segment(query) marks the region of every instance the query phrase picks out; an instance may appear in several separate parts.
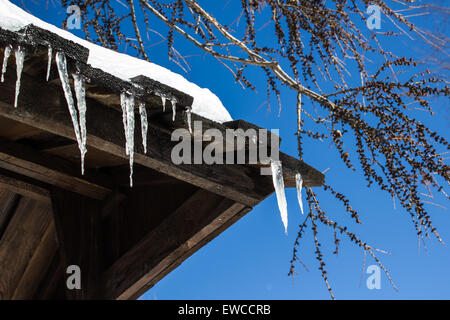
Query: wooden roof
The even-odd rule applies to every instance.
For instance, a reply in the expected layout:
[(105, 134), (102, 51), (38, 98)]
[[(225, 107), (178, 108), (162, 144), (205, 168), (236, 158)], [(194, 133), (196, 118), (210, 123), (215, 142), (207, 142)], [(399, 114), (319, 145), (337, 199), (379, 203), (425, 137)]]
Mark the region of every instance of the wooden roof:
[[(259, 165), (176, 165), (171, 162), (171, 149), (177, 143), (170, 140), (170, 133), (174, 128), (185, 127), (184, 107), (192, 105), (192, 97), (142, 75), (126, 82), (87, 64), (88, 49), (32, 25), (16, 33), (0, 29), (0, 47), (21, 45), (27, 52), (22, 77), (18, 107), (13, 107), (16, 77), (14, 55), (10, 58), (4, 84), (0, 84), (0, 299), (50, 299), (79, 298), (132, 299), (139, 296), (196, 251), (227, 228), (273, 192), (272, 177), (260, 175)], [(78, 71), (91, 80), (87, 88), (87, 147), (85, 176), (80, 174), (79, 153), (70, 117), (55, 66), (53, 66), (49, 82), (45, 81), (47, 62), (47, 48), (50, 44), (54, 50), (62, 50), (68, 58), (69, 69)], [(148, 154), (143, 153), (140, 135), (136, 132), (134, 186), (129, 188), (129, 171), (123, 130), (119, 94), (125, 90), (131, 91), (147, 104), (149, 116), (149, 130), (147, 138)], [(308, 165), (285, 154), (279, 154), (283, 164), (286, 187), (295, 187), (295, 172), (301, 172), (306, 185), (317, 186), (323, 183), (324, 176)], [(82, 271), (82, 290), (67, 290), (65, 283), (67, 265), (78, 264)], [(176, 97), (179, 102), (177, 122), (170, 122), (171, 114), (163, 111), (157, 91)], [(202, 120), (204, 129), (250, 128), (254, 126), (241, 120), (221, 124), (193, 115), (195, 120)]]

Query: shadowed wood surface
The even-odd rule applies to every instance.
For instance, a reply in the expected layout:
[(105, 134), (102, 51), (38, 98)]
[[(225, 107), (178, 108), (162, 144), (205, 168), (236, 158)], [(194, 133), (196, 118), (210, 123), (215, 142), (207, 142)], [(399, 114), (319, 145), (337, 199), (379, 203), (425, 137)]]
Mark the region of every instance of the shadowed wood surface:
[[(120, 258), (104, 273), (104, 292), (107, 297), (123, 299), (127, 299), (141, 293), (143, 288), (167, 268), (176, 262), (179, 257), (190, 251), (209, 234), (218, 227), (213, 223), (215, 219), (227, 220), (229, 215), (234, 215), (241, 211), (245, 206), (223, 198), (205, 190), (200, 190), (195, 193), (182, 204), (155, 229), (147, 234), (143, 239)], [(163, 244), (157, 246), (156, 243)]]
[(22, 198), (19, 203), (17, 208), (2, 237), (0, 243), (0, 299), (11, 299), (32, 257), (51, 221), (51, 209), (49, 204), (43, 203), (32, 199)]
[[(24, 46), (26, 53), (17, 108), (13, 107), (15, 93), (16, 75), (14, 54), (9, 58), (5, 81), (0, 84), (0, 299), (136, 299), (203, 246), (220, 234), (273, 192), (272, 177), (259, 174), (265, 163), (248, 164), (173, 164), (172, 149), (179, 142), (171, 139), (172, 130), (188, 127), (184, 110), (193, 101), (190, 95), (142, 76), (126, 81), (86, 65), (88, 50), (44, 30), (30, 26), (17, 33), (0, 30), (0, 57), (6, 45)], [(67, 57), (69, 73), (77, 71), (91, 80), (86, 85), (87, 109), (87, 151), (84, 176), (80, 171), (80, 154), (56, 67), (53, 62), (49, 82), (44, 81), (47, 67), (47, 47), (50, 43), (54, 49), (63, 51)], [(139, 116), (136, 112), (134, 187), (129, 187), (129, 160), (125, 152), (125, 142), (120, 101), (120, 92), (132, 91), (138, 101), (145, 102), (149, 117), (147, 141), (148, 153), (143, 152)], [(300, 171), (306, 186), (320, 186), (324, 180), (323, 174), (301, 161), (280, 152), (286, 188), (295, 186), (295, 174)], [(215, 129), (225, 136), (225, 130), (261, 130), (270, 136), (267, 130), (241, 120), (220, 124), (192, 114), (193, 120), (202, 121), (203, 129), (191, 137), (203, 147), (215, 142), (203, 141), (204, 130)], [(71, 290), (66, 286), (67, 268), (70, 264), (81, 267), (81, 290)], [(163, 112), (159, 92), (178, 99), (176, 121), (172, 121), (170, 108)], [(237, 132), (237, 137), (245, 139), (239, 148), (226, 142), (218, 152), (228, 153), (243, 149), (248, 152), (251, 137)]]

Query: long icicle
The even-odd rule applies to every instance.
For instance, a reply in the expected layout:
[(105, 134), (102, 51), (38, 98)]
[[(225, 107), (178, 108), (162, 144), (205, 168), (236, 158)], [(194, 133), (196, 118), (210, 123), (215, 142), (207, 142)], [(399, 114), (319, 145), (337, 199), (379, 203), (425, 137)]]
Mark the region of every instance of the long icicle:
[(302, 215), (304, 214), (302, 198), (302, 192), (303, 180), (300, 173), (297, 173), (295, 177), (296, 182), (297, 196), (298, 200)]
[(20, 93), (21, 76), (25, 57), (25, 53), (24, 49), (20, 46), (18, 46), (18, 47), (15, 51), (16, 66), (17, 80), (16, 78), (15, 96), (14, 107), (17, 107), (19, 93)]
[[(126, 137), (128, 131), (127, 124), (127, 105), (126, 107), (127, 102), (127, 98), (126, 93), (122, 92), (120, 96), (120, 100), (122, 111), (122, 117), (125, 136)], [(127, 138), (126, 140), (126, 144), (125, 149), (126, 155), (129, 155), (128, 142)]]
[(77, 102), (77, 106), (79, 118), (79, 122), (81, 139), (81, 144), (78, 145), (81, 155), (81, 169), (83, 175), (84, 173), (84, 163), (85, 155), (87, 151), (86, 146), (86, 135), (87, 131), (86, 126), (86, 113), (87, 109), (85, 95), (85, 81), (82, 75), (76, 74), (72, 74), (74, 81), (74, 85)]
[(46, 81), (48, 82), (50, 74), (51, 69), (52, 57), (52, 48), (50, 45), (48, 48), (48, 63), (47, 68)]
[(6, 46), (4, 50), (4, 55), (2, 67), (1, 74), (1, 82), (4, 82), (4, 75), (6, 72), (8, 59), (10, 56), (11, 52), (11, 48), (10, 46)]
[(165, 96), (161, 95), (161, 99), (163, 108), (163, 112), (165, 112), (166, 98)]
[(284, 182), (283, 177), (282, 166), (280, 161), (271, 159), (271, 165), (272, 175), (274, 187), (276, 194), (278, 205), (281, 216), (281, 218), (285, 228), (285, 232), (287, 235), (288, 217), (287, 208), (287, 204), (284, 187)]
[(79, 146), (82, 142), (78, 121), (78, 117), (73, 98), (69, 82), (69, 78), (67, 68), (67, 63), (65, 55), (61, 52), (57, 52), (55, 59), (60, 79), (64, 93), (68, 106), (69, 111), (73, 125), (76, 138)]
[(142, 142), (144, 149), (144, 153), (147, 153), (147, 141), (148, 121), (147, 114), (145, 106), (146, 105), (142, 102), (140, 102), (139, 105), (139, 109), (141, 124)]
[(134, 126), (135, 122), (134, 117), (135, 113), (134, 112), (134, 96), (130, 95), (127, 100), (127, 124), (128, 134), (127, 132), (128, 138), (129, 157), (130, 167), (130, 187), (134, 186), (133, 185), (133, 174), (134, 152)]
[(121, 96), (121, 104), (123, 115), (123, 122), (125, 134), (126, 144), (125, 148), (126, 150), (126, 154), (129, 155), (130, 169), (130, 187), (134, 186), (132, 178), (133, 174), (134, 152), (134, 127), (135, 123), (134, 116), (134, 96), (130, 94), (122, 93)]
[(186, 120), (188, 124), (188, 128), (191, 135), (192, 133), (192, 111), (191, 107), (187, 107), (185, 111), (186, 115)]
[(170, 99), (172, 106), (172, 121), (175, 121), (176, 111), (176, 100), (174, 99)]

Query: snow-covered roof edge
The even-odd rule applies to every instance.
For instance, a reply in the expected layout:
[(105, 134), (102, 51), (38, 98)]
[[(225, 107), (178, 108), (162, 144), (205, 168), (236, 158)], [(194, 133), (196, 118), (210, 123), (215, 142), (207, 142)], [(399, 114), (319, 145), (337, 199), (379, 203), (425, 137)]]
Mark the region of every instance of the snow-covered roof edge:
[(107, 49), (80, 38), (67, 31), (63, 30), (41, 20), (26, 12), (9, 1), (5, 0), (0, 0), (0, 27), (6, 30), (16, 32), (31, 24), (56, 34), (61, 37), (74, 42), (88, 49), (89, 53), (87, 64), (119, 78), (125, 81), (130, 81), (134, 78), (142, 75), (157, 81), (193, 96), (192, 112), (216, 122), (222, 123), (232, 120), (231, 116), (218, 97), (208, 89), (200, 87), (186, 79), (182, 76), (158, 65), (124, 54)]

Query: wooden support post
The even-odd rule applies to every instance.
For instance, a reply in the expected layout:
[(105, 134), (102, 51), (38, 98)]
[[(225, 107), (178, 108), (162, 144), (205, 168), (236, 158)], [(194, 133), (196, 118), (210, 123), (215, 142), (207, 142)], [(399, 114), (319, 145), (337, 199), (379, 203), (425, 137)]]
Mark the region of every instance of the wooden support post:
[(25, 198), (21, 198), (17, 208), (2, 237), (0, 243), (0, 299), (12, 299), (15, 290), (26, 272), (27, 267), (32, 259), (33, 254), (38, 247), (51, 221), (51, 209), (48, 204), (31, 199)]
[(32, 299), (36, 292), (41, 281), (44, 277), (46, 272), (57, 249), (57, 242), (55, 228), (53, 220), (52, 220), (36, 249), (32, 257), (13, 294), (12, 299), (17, 300)]
[(107, 299), (132, 299), (138, 297), (148, 285), (162, 274), (166, 274), (210, 240), (209, 235), (214, 234), (229, 220), (244, 210), (246, 206), (204, 190), (200, 190), (195, 193), (157, 226), (154, 230), (150, 231), (144, 238), (114, 263), (103, 275), (103, 291)]
[(56, 229), (64, 266), (64, 275), (65, 279), (72, 275), (66, 273), (67, 268), (72, 265), (79, 266), (81, 273), (81, 289), (71, 289), (66, 288), (66, 295), (68, 299), (87, 299), (98, 298), (97, 294), (98, 284), (101, 268), (101, 258), (102, 254), (100, 248), (101, 226), (102, 211), (101, 210), (101, 202), (81, 195), (64, 190), (55, 188), (51, 190), (51, 196)]

